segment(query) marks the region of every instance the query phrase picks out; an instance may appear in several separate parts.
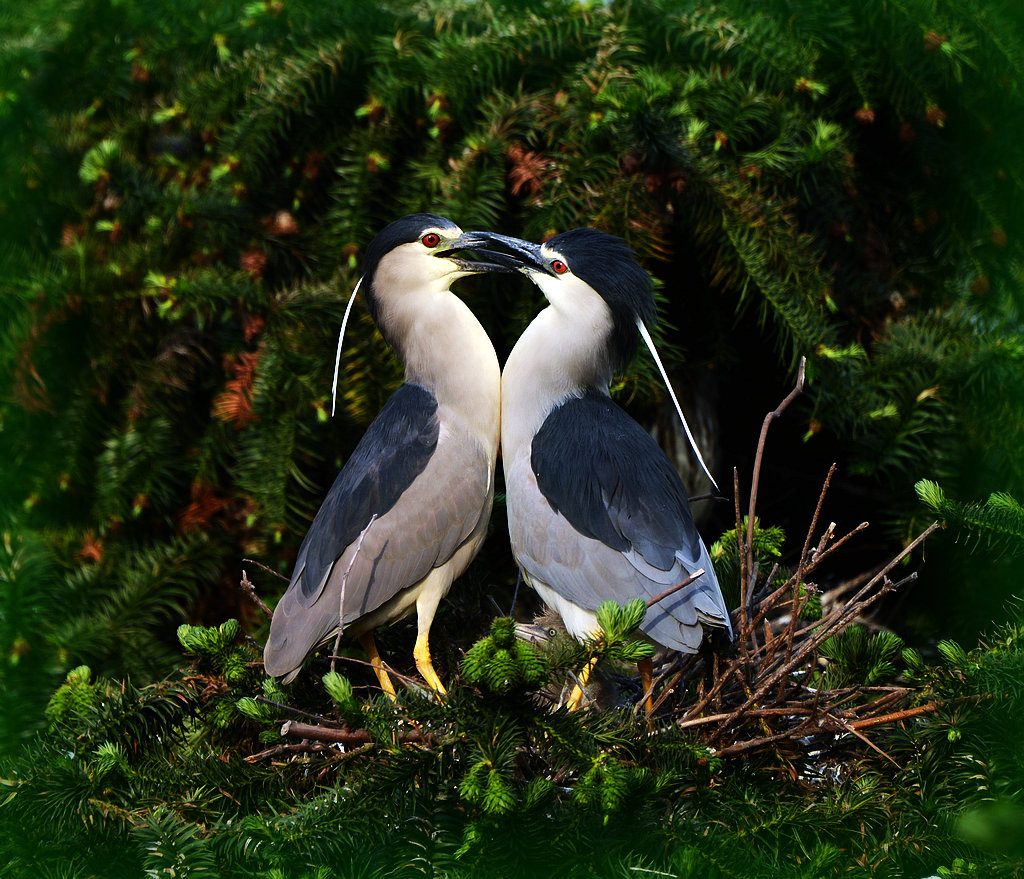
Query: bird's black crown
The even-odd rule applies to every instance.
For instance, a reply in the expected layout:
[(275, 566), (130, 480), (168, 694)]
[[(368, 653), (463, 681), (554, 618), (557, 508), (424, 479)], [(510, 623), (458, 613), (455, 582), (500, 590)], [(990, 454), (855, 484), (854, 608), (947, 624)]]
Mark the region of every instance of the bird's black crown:
[(380, 260), (398, 246), (416, 241), (429, 229), (451, 230), (453, 234), (459, 232), (459, 228), (453, 221), (435, 214), (427, 213), (417, 213), (405, 216), (392, 222), (383, 228), (368, 245), (363, 259), (363, 286), (365, 299), (372, 318), (390, 345), (394, 346), (394, 341), (386, 336), (381, 319), (381, 308), (374, 285), (374, 276)]
[(417, 213), (405, 216), (388, 224), (375, 237), (366, 249), (363, 262), (363, 276), (366, 282), (371, 282), (378, 264), (385, 255), (398, 246), (418, 240), (427, 229), (450, 229), (454, 234), (460, 229), (453, 221), (435, 214), (427, 213)]
[(573, 273), (586, 283), (606, 301), (612, 313), (614, 325), (611, 342), (617, 366), (625, 366), (636, 353), (638, 340), (637, 317), (650, 329), (656, 322), (656, 308), (651, 278), (646, 271), (636, 260), (636, 256), (623, 239), (589, 228), (579, 228), (559, 234), (548, 241), (545, 247), (555, 250), (562, 255)]

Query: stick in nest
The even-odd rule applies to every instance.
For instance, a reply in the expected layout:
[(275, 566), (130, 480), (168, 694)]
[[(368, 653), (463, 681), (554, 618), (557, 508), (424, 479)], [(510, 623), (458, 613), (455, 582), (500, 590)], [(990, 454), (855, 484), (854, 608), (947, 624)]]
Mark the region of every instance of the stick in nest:
[(247, 577), (247, 573), (243, 568), (242, 577), (239, 586), (246, 594), (252, 603), (256, 605), (269, 619), (273, 617), (273, 612), (259, 596), (254, 585)]
[[(916, 708), (898, 708), (911, 694), (906, 688), (847, 687), (825, 692), (816, 686), (820, 645), (843, 630), (855, 619), (865, 614), (882, 596), (910, 581), (914, 574), (893, 585), (887, 574), (939, 527), (934, 523), (880, 569), (860, 575), (850, 597), (829, 606), (821, 619), (800, 626), (800, 615), (816, 586), (807, 580), (835, 551), (868, 526), (864, 522), (839, 537), (833, 522), (818, 535), (822, 508), (837, 467), (833, 464), (825, 477), (793, 574), (780, 586), (769, 592), (777, 570), (776, 565), (758, 593), (758, 568), (753, 556), (753, 534), (760, 474), (768, 429), (803, 389), (805, 364), (802, 360), (796, 385), (779, 406), (765, 417), (758, 441), (744, 538), (739, 547), (741, 593), (738, 614), (738, 636), (733, 654), (709, 667), (705, 657), (688, 657), (670, 683), (681, 692), (686, 680), (711, 675), (699, 689), (697, 701), (672, 713), (679, 728), (691, 728), (723, 757), (772, 749), (779, 757), (809, 750), (804, 739), (827, 737), (826, 748), (857, 740), (891, 759), (864, 735), (863, 730), (901, 721), (935, 709), (934, 703)], [(734, 472), (734, 491), (737, 534), (742, 530), (738, 477)], [(789, 613), (781, 632), (771, 626)]]

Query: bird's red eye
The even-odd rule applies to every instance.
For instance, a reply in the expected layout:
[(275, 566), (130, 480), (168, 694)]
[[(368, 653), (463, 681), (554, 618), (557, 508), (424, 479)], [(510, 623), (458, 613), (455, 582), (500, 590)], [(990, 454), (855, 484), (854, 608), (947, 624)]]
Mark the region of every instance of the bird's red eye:
[(435, 233), (431, 232), (426, 234), (422, 237), (421, 242), (427, 247), (432, 248), (437, 246), (440, 242), (440, 236)]
[(567, 265), (562, 261), (556, 258), (551, 264), (551, 268), (555, 273), (560, 275), (565, 273), (569, 270)]

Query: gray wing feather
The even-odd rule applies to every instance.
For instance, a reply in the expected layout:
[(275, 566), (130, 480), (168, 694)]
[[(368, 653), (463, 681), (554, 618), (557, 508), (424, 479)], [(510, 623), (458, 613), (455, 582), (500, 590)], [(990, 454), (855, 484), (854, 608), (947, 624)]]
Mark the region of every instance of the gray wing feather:
[(440, 433), (437, 399), (425, 387), (406, 382), (391, 396), (359, 442), (332, 486), (310, 526), (299, 550), (289, 589), (303, 606), (313, 606), (341, 552), (354, 542), (373, 516), (383, 516), (421, 474), (435, 452)]
[(425, 468), (387, 512), (363, 526), (361, 545), (358, 536), (338, 553), (312, 603), (304, 600), (302, 590), (290, 589), (277, 605), (264, 657), (267, 673), (276, 676), (296, 671), (309, 651), (337, 630), (343, 597), (344, 624), (348, 626), (381, 607), (404, 590), (419, 583), (434, 568), (443, 565), (489, 518), (493, 494), (492, 459), (476, 440), (464, 434), (454, 435), (442, 431), (436, 448)]
[(622, 602), (638, 597), (649, 600), (689, 576), (690, 572), (703, 567), (707, 573), (692, 584), (650, 609), (641, 627), (644, 633), (663, 646), (694, 653), (703, 637), (703, 625), (731, 628), (711, 562), (702, 541), (698, 541), (699, 553), (693, 555), (684, 547), (676, 552), (674, 562), (666, 571), (648, 563), (635, 551), (622, 552), (596, 539), (582, 534), (547, 502), (538, 487), (528, 459), (524, 457), (512, 463), (506, 475), (509, 527), (514, 556), (528, 578), (542, 582), (576, 605), (592, 612), (606, 599)]

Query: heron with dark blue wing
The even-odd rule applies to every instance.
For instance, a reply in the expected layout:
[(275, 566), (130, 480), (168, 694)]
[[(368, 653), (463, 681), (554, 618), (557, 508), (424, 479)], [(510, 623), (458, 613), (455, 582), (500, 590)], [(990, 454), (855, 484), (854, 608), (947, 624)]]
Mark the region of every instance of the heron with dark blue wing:
[[(731, 630), (730, 619), (708, 552), (695, 526), (681, 478), (651, 436), (610, 398), (609, 387), (614, 371), (630, 363), (642, 334), (657, 359), (647, 328), (657, 316), (651, 279), (621, 239), (587, 228), (565, 232), (540, 245), (489, 233), (480, 236), (509, 249), (549, 303), (526, 328), (507, 359), (501, 379), (501, 440), (512, 551), (525, 579), (560, 616), (570, 634), (579, 640), (599, 634), (595, 609), (607, 599), (621, 603), (637, 597), (650, 601), (703, 569), (696, 581), (652, 605), (639, 629), (653, 643), (686, 653), (696, 652), (708, 628)], [(650, 688), (650, 665), (640, 666), (646, 693)]]
[(373, 421), (334, 482), (301, 545), (289, 586), (275, 609), (263, 660), (268, 674), (292, 681), (313, 649), (342, 631), (358, 636), (384, 690), (394, 698), (395, 691), (377, 653), (373, 631), (416, 611), (418, 630), (413, 657), (423, 679), (437, 694), (446, 692), (429, 658), (429, 630), (439, 602), (481, 548), (492, 507), (499, 429), (500, 369), (491, 341), (468, 307), (449, 290), (453, 280), (475, 273), (510, 270), (502, 264), (469, 261), (456, 254), (484, 242), (441, 216), (415, 213), (389, 224), (367, 247), (360, 284), (374, 322), (405, 366), (405, 380)]

